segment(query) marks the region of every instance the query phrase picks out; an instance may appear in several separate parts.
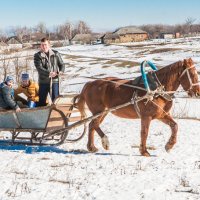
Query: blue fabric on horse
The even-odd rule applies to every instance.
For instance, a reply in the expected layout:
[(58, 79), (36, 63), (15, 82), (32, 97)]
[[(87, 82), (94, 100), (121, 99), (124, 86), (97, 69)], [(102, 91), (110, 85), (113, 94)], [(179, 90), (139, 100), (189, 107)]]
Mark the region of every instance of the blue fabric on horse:
[(144, 84), (145, 88), (145, 90), (146, 88), (149, 93), (151, 89), (150, 89), (148, 80), (147, 76), (145, 72), (145, 66), (147, 65), (151, 67), (154, 71), (157, 71), (157, 67), (152, 63), (149, 61), (143, 61), (141, 64), (140, 68), (141, 70), (142, 77)]

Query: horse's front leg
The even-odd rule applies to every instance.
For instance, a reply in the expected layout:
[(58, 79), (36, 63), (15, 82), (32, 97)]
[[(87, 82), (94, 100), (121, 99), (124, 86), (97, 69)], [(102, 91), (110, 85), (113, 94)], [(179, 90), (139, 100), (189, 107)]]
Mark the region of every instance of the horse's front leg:
[(101, 138), (102, 145), (105, 150), (109, 150), (109, 145), (110, 147), (109, 143), (109, 139), (108, 138), (104, 133), (99, 126), (100, 126), (100, 125), (103, 121), (107, 114), (103, 114), (105, 115), (101, 115), (99, 119), (97, 125), (96, 123), (96, 128), (95, 129), (98, 134)]
[(98, 151), (99, 150), (95, 147), (94, 142), (94, 131), (96, 130), (98, 134), (101, 138), (103, 147), (104, 147), (104, 149), (108, 150), (109, 148), (109, 142), (108, 138), (103, 132), (100, 128), (99, 126), (102, 122), (106, 115), (102, 115), (97, 118), (91, 121), (89, 125), (89, 129), (88, 142), (87, 147), (89, 151), (94, 152)]
[(142, 117), (141, 120), (141, 141), (140, 148), (140, 152), (142, 156), (148, 156), (146, 157), (150, 156), (149, 152), (147, 151), (146, 142), (148, 136), (149, 126), (152, 119), (151, 117)]
[(177, 124), (170, 115), (165, 115), (164, 118), (160, 119), (162, 122), (170, 126), (172, 133), (165, 147), (166, 151), (168, 152), (172, 149), (175, 144), (177, 140), (178, 125)]

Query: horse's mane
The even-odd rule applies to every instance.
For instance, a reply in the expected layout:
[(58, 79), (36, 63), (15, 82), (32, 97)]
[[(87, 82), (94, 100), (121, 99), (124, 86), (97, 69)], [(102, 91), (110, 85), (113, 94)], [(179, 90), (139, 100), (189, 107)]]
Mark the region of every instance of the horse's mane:
[(183, 66), (183, 62), (182, 61), (178, 61), (178, 62), (173, 63), (162, 68), (157, 71), (156, 70), (156, 74), (160, 82), (164, 85), (169, 84), (170, 80), (171, 80), (177, 76), (180, 71), (182, 66)]

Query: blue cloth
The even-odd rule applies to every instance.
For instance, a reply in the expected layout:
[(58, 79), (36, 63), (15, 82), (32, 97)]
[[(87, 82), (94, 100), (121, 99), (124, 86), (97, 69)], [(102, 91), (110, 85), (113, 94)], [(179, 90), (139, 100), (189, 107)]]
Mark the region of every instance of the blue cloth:
[(14, 90), (15, 89), (11, 88), (11, 95), (13, 99), (14, 97)]
[[(48, 93), (50, 93), (50, 84), (45, 84), (41, 83), (43, 84), (39, 84), (39, 99), (38, 106), (46, 106), (46, 102)], [(56, 97), (60, 96), (59, 95), (59, 83), (53, 83), (52, 86), (52, 101), (54, 101)]]
[(56, 97), (60, 96), (59, 95), (59, 84), (60, 83), (56, 82), (52, 84), (52, 101), (54, 101)]
[(33, 101), (29, 101), (28, 103), (28, 107), (31, 108), (35, 108), (36, 107), (36, 103)]

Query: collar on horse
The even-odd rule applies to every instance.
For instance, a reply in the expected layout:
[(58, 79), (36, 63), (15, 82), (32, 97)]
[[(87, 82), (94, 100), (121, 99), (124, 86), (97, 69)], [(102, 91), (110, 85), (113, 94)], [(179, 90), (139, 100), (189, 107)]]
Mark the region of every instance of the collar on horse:
[(151, 67), (154, 71), (157, 71), (158, 70), (156, 66), (152, 63), (149, 61), (143, 61), (141, 64), (140, 68), (142, 76), (142, 77), (144, 84), (145, 88), (149, 94), (150, 90), (150, 89), (146, 73), (145, 72), (145, 68), (147, 65)]
[[(147, 96), (149, 100), (153, 100), (154, 96), (157, 97), (157, 96), (161, 96), (165, 99), (169, 101), (171, 101), (172, 100), (170, 95), (165, 92), (164, 89), (163, 85), (160, 82), (155, 73), (158, 69), (152, 62), (146, 60), (142, 62), (140, 67), (143, 81), (144, 83), (145, 88), (147, 91)], [(153, 72), (149, 73), (147, 78), (147, 74), (145, 72), (145, 67), (148, 66), (152, 68), (153, 70)], [(150, 86), (151, 84), (156, 85), (156, 87), (154, 86), (155, 89), (152, 91)], [(149, 82), (150, 80), (152, 82)], [(149, 78), (149, 81), (148, 80)]]

